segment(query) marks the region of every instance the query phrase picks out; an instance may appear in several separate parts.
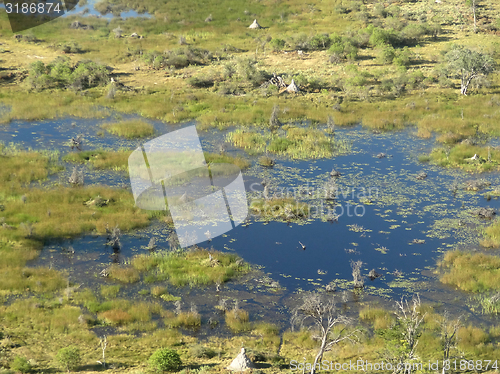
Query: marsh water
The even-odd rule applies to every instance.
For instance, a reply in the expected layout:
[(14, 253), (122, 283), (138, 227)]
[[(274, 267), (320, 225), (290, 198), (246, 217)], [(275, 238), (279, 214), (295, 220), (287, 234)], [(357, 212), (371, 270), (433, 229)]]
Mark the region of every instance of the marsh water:
[[(227, 297), (239, 298), (260, 312), (260, 318), (281, 315), (290, 300), (303, 290), (324, 289), (327, 284), (334, 283), (338, 292), (352, 291), (350, 260), (363, 260), (362, 274), (366, 276), (372, 268), (382, 275), (373, 281), (365, 277), (366, 286), (356, 297), (384, 300), (417, 291), (425, 299), (464, 309), (471, 305), (469, 296), (440, 284), (435, 273), (436, 263), (443, 251), (455, 248), (479, 250), (480, 229), (491, 222), (478, 219), (470, 212), (477, 207), (499, 208), (500, 200), (485, 200), (484, 193), (500, 185), (500, 174), (492, 173), (476, 176), (419, 162), (418, 155), (430, 152), (435, 139), (419, 139), (411, 128), (400, 132), (376, 133), (356, 126), (336, 130), (335, 136), (350, 143), (350, 151), (329, 159), (298, 161), (276, 157), (276, 165), (272, 168), (259, 167), (255, 158), (230, 146), (226, 152), (232, 155), (241, 154), (252, 160), (252, 166), (243, 173), (249, 201), (261, 197), (263, 178), (271, 184), (271, 194), (292, 196), (308, 204), (311, 209), (310, 217), (289, 222), (269, 221), (251, 213), (244, 225), (199, 246), (234, 252), (253, 265), (260, 272), (225, 284), (221, 292)], [(147, 228), (126, 234), (121, 238), (122, 250), (117, 255), (107, 246), (105, 237), (92, 235), (48, 243), (30, 266), (42, 265), (67, 270), (71, 281), (94, 289), (108, 282), (97, 275), (112, 262), (122, 263), (135, 254), (147, 252), (146, 245), (154, 236), (159, 249), (169, 249), (167, 238), (171, 231), (165, 224), (154, 222)], [(126, 140), (104, 133), (100, 125), (117, 118), (95, 119), (66, 118), (61, 120), (28, 122), (16, 121), (0, 128), (0, 141), (7, 143), (13, 142), (20, 147), (59, 152), (61, 156), (71, 151), (67, 140), (81, 133), (84, 139), (83, 149), (133, 149), (149, 139)], [(205, 289), (170, 289), (171, 293), (197, 302), (201, 311), (209, 312), (220, 296), (212, 287)], [(85, 184), (100, 184), (130, 188), (127, 174), (123, 172), (99, 171), (85, 167)], [(326, 201), (321, 192), (333, 168), (342, 174), (337, 180), (337, 198), (333, 201)], [(200, 132), (202, 144), (205, 151), (214, 151), (225, 138), (227, 132)], [(487, 179), (492, 185), (479, 192), (467, 192), (462, 186), (465, 181), (479, 178)], [(172, 125), (150, 120), (159, 135), (190, 124)], [(151, 286), (140, 283), (122, 287), (124, 294), (136, 297), (141, 288)], [(51, 177), (51, 181), (66, 183), (73, 165), (65, 164), (67, 170)], [(329, 209), (339, 216), (337, 220), (327, 221)], [(428, 177), (418, 181), (416, 175), (424, 171)], [(383, 151), (386, 157), (375, 157)], [(264, 307), (275, 310), (263, 312)]]

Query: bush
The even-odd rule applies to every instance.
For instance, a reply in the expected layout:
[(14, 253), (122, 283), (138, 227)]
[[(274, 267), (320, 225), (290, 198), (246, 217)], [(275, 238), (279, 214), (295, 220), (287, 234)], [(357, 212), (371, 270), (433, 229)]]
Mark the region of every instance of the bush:
[(414, 53), (408, 49), (408, 46), (397, 52), (395, 57), (393, 59), (393, 63), (398, 66), (402, 66), (406, 67), (410, 65), (411, 61), (414, 57)]
[(25, 358), (20, 356), (16, 356), (11, 365), (11, 369), (17, 372), (25, 373), (29, 373), (31, 371), (32, 367), (28, 360)]
[(156, 351), (149, 359), (148, 363), (150, 368), (157, 373), (162, 373), (166, 371), (178, 371), (182, 364), (179, 354), (175, 351), (171, 349), (165, 348), (161, 348)]
[(197, 358), (205, 358), (210, 359), (216, 356), (217, 354), (213, 349), (205, 347), (201, 345), (196, 345), (190, 348), (190, 355)]
[(188, 82), (191, 86), (198, 88), (205, 88), (212, 87), (214, 84), (215, 80), (213, 76), (209, 75), (203, 75), (199, 76), (196, 76), (189, 79)]
[(410, 24), (404, 28), (401, 32), (401, 36), (405, 43), (406, 44), (416, 44), (421, 38), (423, 36), (427, 33), (427, 29), (423, 25), (417, 24)]
[(380, 63), (385, 64), (391, 64), (396, 56), (396, 52), (394, 48), (390, 45), (381, 45), (378, 50), (378, 59)]
[(387, 12), (384, 5), (380, 3), (379, 3), (375, 5), (373, 9), (373, 12), (375, 16), (384, 18), (387, 16)]
[(207, 50), (190, 47), (163, 52), (162, 53), (152, 50), (144, 53), (143, 60), (150, 68), (158, 70), (166, 67), (169, 68), (177, 68), (175, 69), (186, 67), (190, 65), (203, 65), (209, 62), (212, 58), (212, 54)]
[(27, 81), (29, 86), (34, 89), (41, 90), (51, 88), (61, 88), (70, 87), (77, 90), (81, 90), (94, 87), (108, 84), (109, 80), (109, 73), (107, 67), (89, 60), (79, 62), (74, 66), (71, 65), (71, 61), (67, 58), (63, 57), (58, 57), (52, 63), (45, 65), (42, 61), (37, 61), (31, 64), (29, 68), (29, 76)]
[(64, 53), (81, 53), (84, 51), (83, 50), (80, 45), (74, 42), (70, 42), (66, 43), (63, 43), (58, 45), (57, 48)]
[(370, 33), (369, 44), (374, 47), (379, 46), (386, 44), (389, 44), (393, 46), (399, 44), (400, 40), (399, 36), (394, 30), (390, 29), (387, 30), (369, 25), (366, 30)]
[(273, 38), (269, 43), (272, 48), (275, 52), (283, 50), (286, 44), (285, 40), (277, 38)]
[(143, 54), (143, 60), (149, 67), (157, 70), (163, 67), (165, 62), (165, 57), (160, 53), (156, 51), (152, 50), (148, 51)]
[(424, 74), (419, 70), (408, 75), (408, 85), (412, 86), (410, 87), (413, 88), (417, 88), (423, 81), (424, 83), (425, 78)]
[(105, 85), (109, 82), (109, 75), (107, 67), (89, 60), (78, 62), (74, 69), (70, 79), (70, 83), (72, 88), (79, 90)]
[(319, 50), (321, 49), (325, 49), (329, 47), (331, 43), (330, 37), (326, 34), (318, 34), (311, 38), (309, 42), (309, 49)]
[(255, 87), (259, 86), (264, 82), (266, 78), (264, 72), (257, 69), (256, 65), (256, 61), (251, 59), (241, 59), (238, 63), (237, 68), (238, 74), (242, 79), (251, 83)]
[(63, 348), (59, 350), (56, 356), (56, 360), (63, 369), (69, 372), (69, 371), (74, 369), (80, 364), (81, 360), (80, 353), (78, 348), (73, 346), (68, 346), (70, 347)]
[(358, 48), (350, 41), (346, 39), (343, 39), (339, 37), (334, 37), (336, 38), (332, 38), (331, 45), (328, 51), (330, 55), (330, 62), (334, 63), (339, 62), (347, 59), (352, 61), (357, 59), (358, 53)]

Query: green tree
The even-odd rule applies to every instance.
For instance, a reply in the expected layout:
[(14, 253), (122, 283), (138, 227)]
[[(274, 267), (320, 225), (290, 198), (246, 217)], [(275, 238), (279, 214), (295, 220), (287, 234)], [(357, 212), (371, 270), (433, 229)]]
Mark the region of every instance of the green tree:
[(166, 348), (161, 348), (154, 352), (150, 358), (148, 362), (151, 369), (157, 373), (162, 373), (166, 371), (178, 371), (182, 364), (179, 354), (174, 350)]
[(59, 350), (56, 356), (56, 360), (63, 369), (69, 371), (75, 369), (79, 365), (81, 361), (80, 352), (78, 348), (73, 346), (69, 346)]
[(492, 57), (486, 54), (471, 50), (463, 46), (458, 45), (451, 48), (453, 49), (444, 56), (448, 64), (448, 68), (452, 74), (460, 78), (461, 82), (461, 94), (466, 96), (471, 82), (481, 77), (486, 77), (494, 71), (495, 67), (495, 63)]

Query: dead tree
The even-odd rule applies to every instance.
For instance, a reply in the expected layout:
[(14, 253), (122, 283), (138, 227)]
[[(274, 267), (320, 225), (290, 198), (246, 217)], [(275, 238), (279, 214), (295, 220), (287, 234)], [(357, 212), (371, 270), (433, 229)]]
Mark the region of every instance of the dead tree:
[(477, 17), (476, 13), (477, 3), (479, 1), (475, 0), (468, 0), (467, 2), (468, 4), (471, 8), (472, 14), (473, 12), (474, 30), (473, 28), (474, 33), (477, 33)]
[(152, 237), (149, 242), (147, 247), (145, 248), (148, 249), (150, 251), (152, 251), (156, 249), (157, 247), (156, 242), (156, 238), (154, 237)]
[(106, 227), (106, 232), (108, 236), (107, 239), (107, 245), (110, 245), (114, 251), (119, 251), (121, 248), (121, 241), (120, 243), (121, 231), (118, 225), (116, 225), (114, 229), (109, 229), (109, 226)]
[(357, 288), (362, 288), (364, 285), (364, 280), (362, 275), (361, 274), (361, 267), (363, 264), (363, 262), (359, 260), (357, 261), (352, 261), (351, 259), (352, 277), (353, 275), (354, 287)]
[[(449, 312), (445, 310), (440, 326), (441, 328), (441, 340), (443, 351), (443, 362), (450, 359), (450, 354), (453, 349), (456, 348), (457, 342), (457, 333), (461, 325), (461, 315), (455, 320), (450, 320)], [(443, 363), (442, 374), (446, 374), (448, 371)]]
[(79, 171), (77, 167), (74, 167), (71, 175), (68, 181), (69, 181), (69, 183), (75, 186), (84, 185), (84, 177), (83, 170), (81, 170)]
[(420, 334), (421, 326), (427, 313), (422, 314), (420, 310), (421, 302), (418, 294), (412, 297), (411, 304), (407, 298), (402, 297), (400, 301), (396, 301), (396, 313), (397, 322), (401, 328), (402, 339), (406, 348), (402, 355), (398, 356), (399, 361), (397, 367), (403, 367), (406, 374), (411, 374), (413, 365), (405, 365), (417, 359), (415, 352)]
[(169, 243), (170, 250), (175, 250), (180, 247), (179, 240), (177, 235), (174, 231), (170, 233), (167, 238), (167, 242)]
[(333, 116), (329, 115), (327, 121), (327, 128), (329, 132), (330, 132), (333, 137), (335, 133), (335, 124)]
[(273, 130), (278, 128), (282, 125), (281, 124), (279, 120), (279, 106), (274, 104), (271, 116), (269, 121), (270, 127)]
[(317, 334), (314, 335), (313, 338), (320, 341), (320, 346), (311, 370), (311, 374), (314, 374), (317, 367), (321, 361), (324, 353), (330, 350), (335, 345), (345, 340), (355, 343), (358, 339), (356, 334), (359, 330), (348, 330), (353, 321), (352, 319), (338, 312), (333, 296), (329, 296), (324, 300), (321, 294), (312, 293), (304, 296), (302, 305), (297, 308), (297, 312), (302, 315), (302, 322), (310, 318), (317, 329)]
[(105, 352), (107, 348), (108, 343), (107, 340), (107, 336), (103, 336), (105, 337), (100, 338), (100, 347), (102, 351), (102, 361), (96, 361), (99, 363), (105, 368), (106, 366)]

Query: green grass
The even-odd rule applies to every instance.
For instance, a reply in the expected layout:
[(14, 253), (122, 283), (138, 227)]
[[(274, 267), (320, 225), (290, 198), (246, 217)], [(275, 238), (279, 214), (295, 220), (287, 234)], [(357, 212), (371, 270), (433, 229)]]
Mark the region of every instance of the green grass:
[(100, 291), (102, 296), (107, 299), (115, 299), (120, 290), (120, 286), (116, 285), (111, 285), (107, 286), (105, 285), (101, 285), (101, 287)]
[(320, 130), (293, 126), (283, 126), (283, 134), (262, 134), (258, 132), (243, 129), (239, 129), (228, 134), (228, 140), (238, 147), (244, 149), (251, 154), (258, 154), (267, 151), (274, 154), (286, 156), (295, 159), (309, 159), (328, 158), (339, 153), (347, 152), (350, 148), (348, 144), (333, 137)]
[(150, 136), (154, 135), (155, 131), (154, 126), (142, 120), (129, 120), (120, 122), (105, 124), (101, 126), (110, 133), (115, 135), (129, 139), (141, 138)]
[(134, 283), (140, 280), (140, 276), (138, 271), (132, 267), (128, 266), (122, 266), (114, 264), (109, 267), (109, 277), (114, 280), (124, 283)]
[[(418, 158), (422, 162), (429, 161), (429, 162), (443, 167), (452, 168), (458, 168), (470, 172), (483, 172), (495, 170), (498, 170), (500, 165), (500, 151), (492, 147), (473, 146), (465, 144), (457, 144), (450, 149), (442, 148), (436, 148), (428, 155), (423, 155)], [(480, 160), (470, 160), (476, 153)], [(488, 162), (488, 151), (491, 159)]]
[(369, 306), (362, 308), (359, 312), (359, 317), (361, 321), (367, 322), (371, 324), (375, 330), (382, 329), (387, 329), (391, 327), (395, 321), (394, 315), (388, 311), (382, 308), (374, 308)]
[(481, 253), (469, 253), (455, 250), (446, 252), (440, 264), (440, 268), (445, 272), (439, 277), (442, 283), (451, 285), (461, 290), (473, 292), (483, 292), (493, 290), (497, 291), (500, 290), (500, 257)]
[[(247, 273), (250, 270), (249, 265), (244, 263), (234, 254), (203, 250), (198, 250), (194, 251), (184, 252), (179, 253), (171, 252), (165, 252), (146, 255), (144, 254), (133, 257), (131, 263), (134, 268), (141, 272), (154, 272), (157, 280), (166, 280), (171, 284), (175, 286), (188, 286), (192, 287), (213, 284), (217, 282), (225, 282), (239, 275)], [(209, 253), (212, 257), (212, 260), (209, 259)]]
[[(88, 232), (104, 233), (107, 225), (119, 225), (122, 230), (128, 230), (145, 226), (151, 221), (149, 215), (135, 207), (133, 197), (129, 191), (100, 187), (85, 187), (71, 188), (60, 185), (50, 187), (32, 186), (28, 188), (29, 183), (46, 180), (50, 175), (63, 169), (57, 160), (58, 153), (26, 151), (21, 150), (12, 145), (7, 147), (0, 145), (0, 156), (2, 163), (0, 174), (0, 203), (2, 207), (0, 237), (0, 271), (1, 290), (8, 292), (18, 292), (29, 289), (34, 292), (54, 291), (65, 285), (64, 276), (57, 271), (44, 268), (25, 269), (26, 261), (36, 258), (38, 254), (37, 250), (49, 239), (72, 237)], [(110, 202), (104, 207), (88, 206), (83, 203), (98, 196)]]
[[(13, 226), (12, 230), (1, 230), (0, 238), (18, 241), (43, 241), (51, 238), (72, 237), (87, 232), (95, 231), (99, 233), (104, 233), (107, 226), (112, 227), (119, 226), (121, 230), (125, 231), (145, 226), (150, 222), (147, 213), (136, 207), (133, 197), (129, 191), (98, 186), (74, 188), (68, 187), (20, 189), (10, 196), (6, 195), (0, 200), (6, 209), (2, 212), (6, 224)], [(84, 203), (98, 196), (110, 202), (102, 207), (84, 205)], [(33, 236), (28, 237), (21, 224), (27, 222), (31, 223), (34, 230)], [(26, 203), (20, 198), (26, 195)]]
[(299, 201), (292, 198), (274, 198), (269, 200), (261, 199), (254, 199), (251, 203), (250, 208), (255, 215), (267, 220), (292, 220), (301, 219), (307, 217), (309, 213), (309, 206), (305, 203)]
[(13, 144), (6, 146), (0, 142), (0, 160), (2, 167), (0, 170), (0, 182), (3, 184), (10, 183), (8, 184), (26, 185), (34, 181), (44, 181), (49, 175), (62, 170), (62, 166), (57, 164), (58, 152), (45, 152), (25, 151), (18, 148)]
[(187, 312), (181, 312), (177, 314), (171, 313), (173, 312), (167, 313), (167, 316), (164, 321), (166, 325), (172, 328), (182, 327), (190, 329), (198, 329), (201, 325), (201, 317), (199, 313), (189, 311)]
[(480, 241), (480, 243), (483, 247), (490, 248), (495, 248), (500, 246), (500, 221), (496, 220), (489, 226), (485, 228), (483, 233), (484, 239)]
[(228, 311), (226, 311), (225, 316), (225, 322), (229, 329), (234, 333), (240, 333), (246, 331), (250, 331), (252, 327), (249, 321), (249, 314), (247, 311), (240, 309), (235, 309)]
[(65, 161), (82, 164), (89, 163), (96, 169), (101, 170), (101, 169), (110, 170), (123, 171), (128, 169), (128, 159), (132, 151), (124, 150), (115, 151), (95, 150), (90, 151), (74, 152), (68, 154), (63, 157), (64, 162)]
[[(475, 298), (476, 303), (481, 306), (481, 311), (483, 314), (498, 315), (500, 314), (500, 293), (495, 293), (491, 295), (481, 295)], [(474, 311), (477, 308), (473, 308)]]

